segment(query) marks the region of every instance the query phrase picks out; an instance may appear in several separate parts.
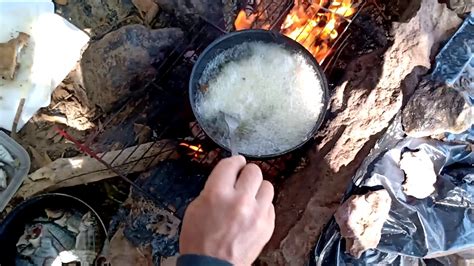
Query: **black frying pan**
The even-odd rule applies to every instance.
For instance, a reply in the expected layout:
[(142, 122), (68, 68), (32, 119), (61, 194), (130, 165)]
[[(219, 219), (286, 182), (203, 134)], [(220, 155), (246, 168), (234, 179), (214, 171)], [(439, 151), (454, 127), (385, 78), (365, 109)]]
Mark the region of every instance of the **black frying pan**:
[[(198, 122), (201, 126), (206, 134), (216, 143), (223, 148), (229, 151), (231, 150), (223, 143), (219, 142), (214, 133), (209, 130), (196, 110), (196, 100), (199, 94), (203, 94), (200, 80), (207, 65), (218, 55), (225, 51), (243, 43), (259, 41), (260, 42), (278, 44), (291, 52), (303, 55), (314, 69), (321, 81), (324, 92), (324, 107), (317, 121), (315, 121), (313, 130), (297, 145), (291, 148), (276, 154), (243, 154), (244, 156), (252, 158), (270, 158), (279, 156), (292, 151), (300, 147), (310, 139), (314, 135), (321, 125), (324, 119), (329, 99), (328, 87), (326, 79), (324, 74), (315, 58), (299, 43), (277, 32), (262, 30), (246, 30), (228, 34), (216, 40), (207, 47), (200, 56), (193, 69), (189, 85), (189, 91), (191, 106)], [(230, 60), (237, 59), (239, 58), (232, 58)]]

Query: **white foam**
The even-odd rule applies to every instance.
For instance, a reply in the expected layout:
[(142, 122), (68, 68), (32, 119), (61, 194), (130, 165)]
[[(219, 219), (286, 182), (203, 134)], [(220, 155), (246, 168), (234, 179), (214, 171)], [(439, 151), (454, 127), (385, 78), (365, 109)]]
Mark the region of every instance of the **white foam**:
[(204, 121), (204, 126), (208, 132), (212, 132), (220, 142), (229, 144), (226, 134), (227, 130), (223, 120), (222, 111), (240, 119), (241, 123), (236, 132), (236, 147), (239, 152), (252, 155), (265, 155), (282, 152), (296, 146), (308, 137), (320, 115), (324, 106), (323, 101), (324, 94), (320, 80), (312, 66), (307, 63), (303, 56), (291, 53), (278, 45), (258, 42), (250, 42), (238, 46), (223, 53), (207, 66), (200, 83), (208, 85), (207, 92), (197, 99), (196, 110)]

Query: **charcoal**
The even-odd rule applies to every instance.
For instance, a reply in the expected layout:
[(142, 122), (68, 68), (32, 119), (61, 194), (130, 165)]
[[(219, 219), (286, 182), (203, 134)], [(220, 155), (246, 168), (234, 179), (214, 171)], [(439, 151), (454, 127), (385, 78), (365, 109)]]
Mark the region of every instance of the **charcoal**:
[(129, 25), (106, 35), (100, 40), (91, 43), (82, 56), (81, 65), (84, 86), (88, 97), (92, 103), (100, 107), (103, 111), (108, 112), (121, 103), (129, 98), (133, 94), (138, 94), (137, 88), (141, 88), (153, 79), (157, 74), (157, 70), (154, 66), (165, 60), (169, 53), (180, 43), (183, 38), (183, 32), (177, 28), (171, 28), (151, 30), (142, 25)]
[[(200, 170), (200, 166), (192, 163), (181, 161), (174, 161), (170, 160), (162, 163), (152, 170), (147, 173), (142, 174), (137, 183), (148, 192), (156, 197), (166, 205), (175, 208), (178, 216), (182, 217), (185, 209), (188, 205), (200, 192), (204, 186), (207, 175)], [(132, 197), (140, 193), (134, 190)]]

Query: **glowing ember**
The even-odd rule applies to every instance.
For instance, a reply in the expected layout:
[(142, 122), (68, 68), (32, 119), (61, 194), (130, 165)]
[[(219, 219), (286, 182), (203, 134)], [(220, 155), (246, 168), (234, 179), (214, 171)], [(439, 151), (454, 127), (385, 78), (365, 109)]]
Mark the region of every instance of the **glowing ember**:
[(185, 143), (180, 143), (179, 145), (190, 149), (191, 150), (198, 153), (204, 152), (204, 150), (203, 150), (201, 145), (200, 144), (197, 146), (192, 145)]
[(249, 16), (247, 16), (246, 12), (243, 10), (241, 10), (238, 15), (234, 23), (235, 28), (237, 31), (246, 29), (250, 29), (252, 25), (255, 21), (257, 17), (257, 15), (256, 14), (252, 14)]
[[(339, 35), (338, 30), (342, 30), (341, 25), (349, 18), (355, 14), (356, 10), (353, 6), (355, 0), (335, 0), (331, 1), (325, 0), (315, 0), (311, 1), (299, 0), (295, 0), (294, 6), (286, 18), (281, 27), (281, 32), (287, 36), (297, 41), (310, 51), (321, 64), (332, 51), (330, 47)], [(245, 11), (241, 11), (238, 16), (235, 22), (235, 26), (236, 30), (242, 30), (251, 28), (256, 19), (255, 14), (248, 16)]]

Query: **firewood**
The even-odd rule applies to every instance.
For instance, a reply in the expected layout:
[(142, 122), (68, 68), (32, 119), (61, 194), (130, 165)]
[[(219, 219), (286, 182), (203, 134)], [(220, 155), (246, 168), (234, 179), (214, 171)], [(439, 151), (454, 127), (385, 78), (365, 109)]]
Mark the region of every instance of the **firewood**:
[[(30, 174), (27, 179), (20, 188), (16, 195), (23, 198), (27, 198), (37, 194), (52, 191), (60, 188), (81, 185), (95, 182), (118, 176), (117, 173), (109, 169), (97, 160), (87, 156), (79, 156), (71, 158), (61, 158), (38, 170)], [(125, 149), (107, 152), (103, 154), (97, 154), (106, 162), (110, 164), (120, 173), (127, 174), (145, 171), (156, 165), (161, 161), (167, 159), (174, 159), (178, 158), (177, 149), (177, 143), (171, 140), (162, 140), (155, 143), (151, 142), (137, 146), (133, 146)]]

